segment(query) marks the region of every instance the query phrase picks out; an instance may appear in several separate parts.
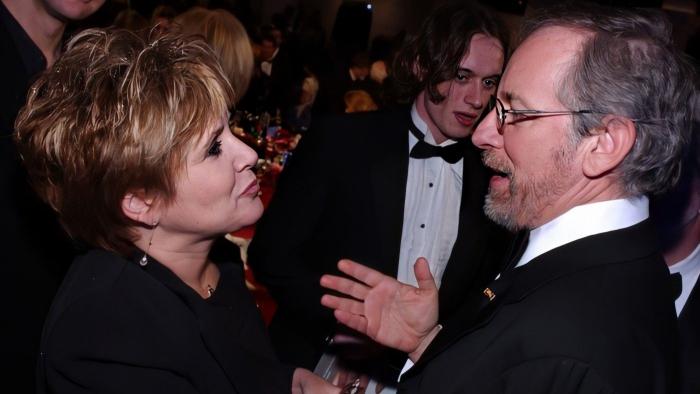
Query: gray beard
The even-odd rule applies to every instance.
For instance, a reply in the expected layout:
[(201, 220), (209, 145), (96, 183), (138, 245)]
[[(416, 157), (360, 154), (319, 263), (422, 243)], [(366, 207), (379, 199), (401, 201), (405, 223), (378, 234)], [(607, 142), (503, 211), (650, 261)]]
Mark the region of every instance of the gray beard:
[(501, 225), (510, 231), (514, 232), (531, 227), (536, 217), (559, 196), (564, 193), (571, 183), (570, 176), (573, 154), (566, 149), (562, 149), (553, 155), (553, 170), (541, 178), (534, 181), (526, 182), (520, 185), (516, 177), (512, 175), (509, 184), (509, 196), (506, 200), (494, 198), (490, 189), (485, 198), (484, 209), (485, 215), (497, 224)]

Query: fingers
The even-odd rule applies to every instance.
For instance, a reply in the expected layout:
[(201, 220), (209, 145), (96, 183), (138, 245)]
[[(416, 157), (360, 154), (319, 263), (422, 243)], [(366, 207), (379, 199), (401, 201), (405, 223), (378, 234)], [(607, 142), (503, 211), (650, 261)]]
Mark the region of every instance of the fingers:
[(421, 290), (437, 290), (437, 288), (432, 274), (429, 267), (428, 261), (424, 257), (419, 257), (414, 265), (414, 271), (416, 278), (418, 286)]
[(338, 262), (338, 267), (340, 271), (372, 287), (376, 286), (383, 280), (388, 279), (393, 279), (377, 271), (348, 259), (343, 259)]
[(342, 310), (335, 310), (334, 315), (339, 322), (361, 333), (367, 334), (367, 321), (365, 317), (360, 315), (351, 314)]
[(331, 275), (322, 275), (320, 282), (321, 286), (334, 290), (360, 300), (364, 300), (370, 289), (366, 286), (358, 282), (349, 279)]
[(344, 369), (342, 368), (341, 367), (333, 378), (331, 382), (333, 385), (340, 386), (344, 386), (348, 383), (349, 379), (348, 380), (349, 375), (348, 372)]
[(364, 374), (360, 374), (359, 376), (360, 382), (359, 386), (364, 389), (368, 386), (370, 379), (368, 375)]
[(326, 294), (321, 297), (321, 304), (327, 307), (335, 310), (339, 310), (350, 313), (358, 315), (364, 315), (364, 303), (356, 300)]

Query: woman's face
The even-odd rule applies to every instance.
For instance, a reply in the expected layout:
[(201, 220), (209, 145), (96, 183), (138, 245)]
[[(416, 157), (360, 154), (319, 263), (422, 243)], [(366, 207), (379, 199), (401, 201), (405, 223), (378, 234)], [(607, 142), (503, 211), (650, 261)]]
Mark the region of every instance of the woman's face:
[(180, 174), (176, 182), (175, 199), (163, 208), (159, 220), (159, 228), (172, 234), (176, 234), (200, 236), (205, 239), (233, 231), (256, 222), (263, 212), (263, 206), (258, 196), (259, 192), (258, 181), (252, 169), (257, 160), (257, 153), (235, 137), (229, 128), (226, 116), (222, 116), (193, 146), (187, 154), (185, 170)]

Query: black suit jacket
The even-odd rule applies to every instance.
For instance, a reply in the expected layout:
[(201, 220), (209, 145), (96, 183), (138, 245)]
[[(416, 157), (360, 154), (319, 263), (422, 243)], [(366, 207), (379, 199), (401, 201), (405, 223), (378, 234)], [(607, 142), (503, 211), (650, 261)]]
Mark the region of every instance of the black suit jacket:
[(272, 68), (269, 76), (262, 72), (260, 64), (256, 62), (256, 68), (247, 92), (243, 98), (236, 107), (256, 113), (266, 111), (274, 115), (278, 108), (283, 114), (290, 108), (299, 104), (302, 82), (305, 76), (302, 64), (283, 44), (272, 62)]
[(221, 279), (213, 296), (204, 300), (169, 270), (152, 259), (144, 269), (137, 263), (139, 255), (131, 261), (102, 250), (94, 250), (75, 260), (58, 292), (44, 327), (37, 377), (38, 393), (71, 393), (84, 392), (119, 393), (290, 393), (293, 369), (282, 365), (277, 361), (264, 331), (264, 325), (243, 282), (243, 271), (240, 265), (220, 263)]
[(682, 386), (682, 394), (691, 394), (700, 393), (700, 286), (697, 281), (679, 317), (680, 343)]
[[(400, 392), (407, 393), (605, 393), (674, 393), (677, 388), (677, 330), (669, 272), (657, 250), (651, 226), (646, 221), (629, 228), (587, 237), (549, 251), (523, 266), (507, 272), (488, 286), (496, 296), (491, 300), (483, 294), (462, 314), (447, 323), (413, 368), (402, 377)], [(476, 320), (470, 307), (479, 310)]]
[[(274, 197), (258, 225), (255, 236), (249, 249), (248, 259), (257, 279), (269, 289), (279, 306), (270, 327), (273, 342), (282, 360), (313, 369), (323, 349), (325, 338), (333, 332), (336, 323), (330, 311), (320, 305), (321, 289), (318, 278), (324, 273), (338, 273), (336, 265), (340, 258), (350, 258), (392, 276), (396, 276), (400, 249), (408, 166), (408, 130), (411, 119), (409, 107), (395, 111), (352, 114), (328, 118), (315, 124), (302, 141), (281, 176)], [(510, 234), (485, 218), (482, 208), (487, 184), (487, 175), (476, 149), (469, 143), (464, 153), (463, 187), (458, 235), (442, 280), (440, 292), (440, 318), (449, 317), (470, 288), (481, 286), (495, 276), (504, 247), (509, 241)]]
[(355, 90), (362, 90), (368, 93), (374, 100), (377, 105), (381, 104), (377, 97), (380, 86), (368, 76), (363, 80), (357, 80), (353, 81), (350, 75), (348, 67), (343, 67), (328, 77), (321, 80), (320, 87), (314, 106), (314, 112), (320, 114), (340, 114), (345, 113), (346, 106), (345, 101), (345, 95), (348, 91)]
[(33, 392), (34, 374), (42, 326), (52, 300), (75, 253), (67, 235), (63, 231), (53, 211), (41, 201), (31, 187), (14, 141), (14, 123), (18, 112), (25, 103), (28, 89), (46, 65), (41, 52), (11, 15), (4, 5), (0, 2), (0, 59), (0, 73), (2, 80), (0, 91), (0, 251), (0, 277), (13, 278), (0, 288), (0, 322), (3, 334), (0, 340), (0, 348), (5, 356), (13, 361), (4, 369), (3, 380), (8, 387), (19, 387), (21, 392)]

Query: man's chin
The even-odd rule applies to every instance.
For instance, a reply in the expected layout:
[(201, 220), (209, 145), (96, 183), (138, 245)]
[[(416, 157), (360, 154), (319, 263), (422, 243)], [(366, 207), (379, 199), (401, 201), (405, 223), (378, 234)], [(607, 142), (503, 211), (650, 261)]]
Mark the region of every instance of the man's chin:
[(515, 212), (513, 212), (512, 204), (508, 201), (493, 198), (490, 193), (486, 197), (484, 207), (484, 212), (487, 217), (497, 224), (504, 227), (510, 231), (515, 232), (520, 230), (522, 226), (518, 225)]

